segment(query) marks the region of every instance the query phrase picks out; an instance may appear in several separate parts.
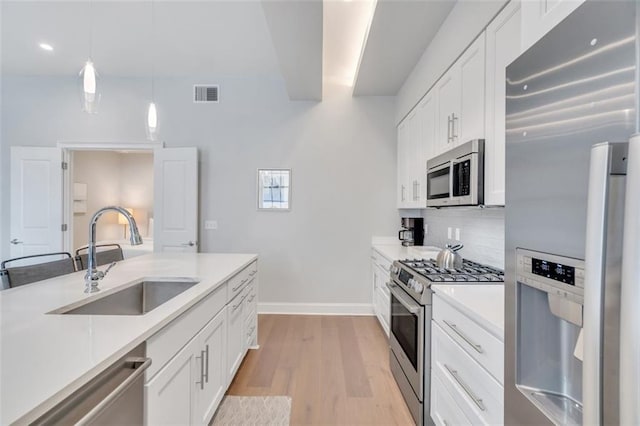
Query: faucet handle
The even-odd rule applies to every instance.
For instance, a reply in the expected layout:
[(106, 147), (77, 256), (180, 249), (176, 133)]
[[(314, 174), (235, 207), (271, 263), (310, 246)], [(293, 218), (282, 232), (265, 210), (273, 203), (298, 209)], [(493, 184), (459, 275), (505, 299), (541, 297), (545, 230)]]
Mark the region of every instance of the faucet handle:
[(114, 262), (112, 262), (102, 274), (102, 278), (107, 275), (107, 274), (116, 264), (115, 260)]

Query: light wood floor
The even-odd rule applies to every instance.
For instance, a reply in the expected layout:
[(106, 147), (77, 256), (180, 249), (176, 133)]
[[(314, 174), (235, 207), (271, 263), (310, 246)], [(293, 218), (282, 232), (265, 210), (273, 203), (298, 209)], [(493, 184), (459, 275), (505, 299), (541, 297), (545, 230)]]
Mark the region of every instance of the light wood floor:
[(273, 395), (287, 395), (292, 397), (291, 424), (338, 425), (412, 425), (413, 421), (389, 369), (387, 338), (375, 317), (272, 315), (259, 315), (259, 349), (249, 351), (228, 391), (228, 395), (256, 396)]

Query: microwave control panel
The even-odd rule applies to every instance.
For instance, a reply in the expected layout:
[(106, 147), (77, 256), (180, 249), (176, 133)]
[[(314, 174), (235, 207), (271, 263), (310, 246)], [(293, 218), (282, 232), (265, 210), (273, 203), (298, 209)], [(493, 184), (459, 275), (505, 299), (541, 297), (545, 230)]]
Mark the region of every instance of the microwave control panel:
[(582, 303), (584, 294), (584, 261), (582, 260), (524, 249), (516, 249), (517, 264), (516, 269), (518, 282), (537, 288), (551, 294)]

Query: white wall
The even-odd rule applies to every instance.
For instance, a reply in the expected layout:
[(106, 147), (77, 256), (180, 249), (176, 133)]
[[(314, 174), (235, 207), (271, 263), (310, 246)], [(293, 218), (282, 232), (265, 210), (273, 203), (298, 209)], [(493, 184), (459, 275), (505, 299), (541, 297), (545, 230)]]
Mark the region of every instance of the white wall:
[(425, 240), (425, 245), (432, 245), (443, 246), (448, 243), (455, 244), (459, 242), (447, 238), (447, 227), (460, 228), (460, 243), (464, 243), (464, 247), (460, 252), (463, 258), (504, 269), (504, 208), (488, 208), (484, 209), (472, 208), (446, 208), (444, 209), (428, 209), (423, 211), (423, 218), (428, 230)]
[(458, 1), (446, 19), (397, 94), (397, 105), (395, 117), (396, 125), (402, 120), (455, 61), (503, 7), (509, 0), (475, 0), (473, 1)]
[[(394, 117), (394, 97), (352, 98), (348, 87), (325, 88), (324, 102), (290, 102), (282, 80), (198, 77), (158, 79), (156, 89), (161, 135), (167, 146), (198, 146), (200, 154), (200, 217), (218, 221), (219, 230), (200, 231), (201, 252), (257, 252), (260, 257), (260, 303), (370, 303), (369, 264), (371, 235), (393, 235), (397, 229), (398, 215), (395, 206), (396, 152)], [(53, 145), (59, 140), (90, 141), (141, 140), (145, 138), (144, 122), (149, 93), (149, 79), (102, 79), (103, 97), (100, 113), (92, 117), (80, 111), (76, 78), (6, 77), (2, 115), (4, 144), (2, 154), (3, 165), (9, 165), (5, 155), (8, 145)], [(293, 169), (292, 210), (287, 213), (257, 212), (256, 207), (256, 169), (260, 167), (289, 167)], [(220, 83), (221, 104), (199, 105), (190, 101), (193, 82)], [(9, 177), (5, 169), (2, 179)]]

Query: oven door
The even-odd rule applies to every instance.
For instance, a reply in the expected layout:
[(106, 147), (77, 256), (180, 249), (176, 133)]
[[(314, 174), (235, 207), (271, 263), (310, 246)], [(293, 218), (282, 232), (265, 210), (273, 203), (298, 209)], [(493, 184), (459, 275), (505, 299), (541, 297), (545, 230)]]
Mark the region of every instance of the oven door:
[(392, 282), (387, 284), (390, 290), (391, 302), (390, 346), (404, 373), (419, 400), (423, 402), (424, 364), (424, 307), (415, 301), (396, 284)]
[(452, 170), (450, 161), (432, 168), (427, 171), (427, 206), (432, 207), (451, 205), (451, 194), (452, 190), (451, 179), (451, 174)]

